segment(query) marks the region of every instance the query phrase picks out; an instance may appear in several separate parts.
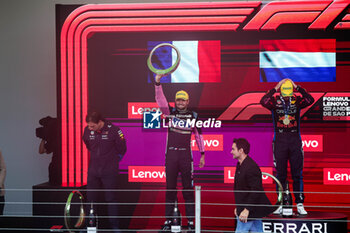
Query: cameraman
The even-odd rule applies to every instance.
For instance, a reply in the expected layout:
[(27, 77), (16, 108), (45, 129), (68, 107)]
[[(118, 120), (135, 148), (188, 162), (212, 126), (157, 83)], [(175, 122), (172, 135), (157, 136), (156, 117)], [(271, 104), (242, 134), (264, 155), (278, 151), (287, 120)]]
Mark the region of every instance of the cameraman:
[(36, 129), (36, 136), (41, 139), (39, 147), (39, 154), (48, 154), (53, 153), (52, 159), (48, 169), (49, 175), (49, 183), (52, 185), (61, 185), (61, 159), (59, 154), (58, 145), (58, 140), (59, 136), (58, 129), (58, 122), (57, 118), (53, 118), (49, 116), (39, 119), (39, 124), (43, 126)]

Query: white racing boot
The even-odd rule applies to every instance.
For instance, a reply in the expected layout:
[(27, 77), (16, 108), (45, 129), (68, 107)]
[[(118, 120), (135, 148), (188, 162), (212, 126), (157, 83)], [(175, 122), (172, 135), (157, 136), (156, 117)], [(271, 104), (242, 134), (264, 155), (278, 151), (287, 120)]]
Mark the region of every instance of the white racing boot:
[(297, 206), (297, 211), (299, 215), (307, 215), (308, 213), (305, 209), (303, 203), (298, 203)]

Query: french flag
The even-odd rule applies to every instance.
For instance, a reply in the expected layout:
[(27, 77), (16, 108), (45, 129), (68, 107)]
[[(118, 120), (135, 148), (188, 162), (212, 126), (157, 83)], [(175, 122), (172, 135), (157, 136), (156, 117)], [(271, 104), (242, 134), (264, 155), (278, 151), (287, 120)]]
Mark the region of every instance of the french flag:
[[(156, 45), (163, 43), (168, 43), (174, 45), (179, 51), (181, 55), (181, 61), (176, 71), (169, 75), (162, 78), (161, 83), (206, 83), (221, 82), (221, 44), (219, 40), (213, 41), (148, 41), (148, 51), (150, 52)], [(168, 46), (158, 48), (153, 54), (152, 61), (153, 66), (158, 69), (163, 69), (171, 67), (174, 62), (176, 61), (177, 55), (175, 50)], [(149, 83), (154, 78), (154, 74), (152, 72), (148, 78)]]
[(296, 82), (336, 82), (336, 43), (335, 39), (288, 39), (286, 40), (260, 40), (260, 47), (259, 59), (260, 67), (260, 82), (278, 82), (285, 78), (289, 78)]

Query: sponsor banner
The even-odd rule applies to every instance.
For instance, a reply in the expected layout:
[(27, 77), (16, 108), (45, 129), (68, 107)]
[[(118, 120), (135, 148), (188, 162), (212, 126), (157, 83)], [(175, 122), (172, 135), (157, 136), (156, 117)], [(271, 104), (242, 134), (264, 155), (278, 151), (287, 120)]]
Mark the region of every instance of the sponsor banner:
[(350, 169), (348, 168), (324, 168), (323, 171), (323, 183), (326, 185), (350, 185)]
[(281, 232), (296, 233), (331, 233), (346, 232), (346, 224), (340, 224), (336, 221), (342, 221), (340, 217), (339, 218), (325, 219), (320, 220), (314, 219), (308, 219), (308, 221), (300, 221), (300, 219), (295, 218), (291, 218), (277, 219), (267, 220), (263, 219), (263, 232), (268, 233), (277, 233)]
[[(234, 183), (234, 174), (235, 176), (236, 167), (224, 167), (224, 183)], [(262, 183), (265, 184), (271, 184), (273, 183), (273, 179), (267, 176), (263, 175), (262, 176)], [(261, 171), (264, 172), (271, 174), (273, 174), (273, 168), (271, 167), (260, 167)]]
[(323, 152), (323, 135), (301, 135), (302, 143), (302, 145), (304, 152)]
[(323, 152), (323, 135), (301, 135), (303, 148), (304, 152)]
[(165, 166), (129, 166), (128, 169), (128, 181), (131, 182), (166, 182), (165, 170)]
[[(155, 112), (160, 111), (158, 104), (155, 102), (128, 102), (128, 118), (131, 119), (142, 119), (143, 117), (143, 112)], [(170, 106), (175, 106), (173, 101), (172, 103), (171, 101)]]
[[(203, 135), (203, 139), (204, 143), (205, 151), (223, 151), (223, 135)], [(192, 135), (191, 138), (191, 147), (193, 151), (197, 151), (199, 150), (194, 135)]]
[(340, 93), (337, 96), (329, 94), (323, 97), (322, 105), (323, 115), (323, 120), (328, 121), (346, 121), (350, 120), (350, 97), (349, 93)]

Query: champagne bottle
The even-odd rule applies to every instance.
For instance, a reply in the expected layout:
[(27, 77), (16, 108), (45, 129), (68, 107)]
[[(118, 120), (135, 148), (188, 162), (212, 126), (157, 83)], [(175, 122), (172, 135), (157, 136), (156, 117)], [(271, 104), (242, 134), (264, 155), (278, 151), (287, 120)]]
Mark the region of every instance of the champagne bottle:
[(181, 215), (179, 210), (178, 207), (177, 201), (175, 201), (175, 204), (173, 214), (173, 218), (171, 228), (171, 232), (181, 232)]
[(97, 217), (93, 208), (93, 203), (91, 203), (91, 206), (89, 214), (89, 218), (87, 230), (87, 233), (97, 233)]
[(292, 207), (293, 202), (291, 192), (289, 190), (289, 185), (287, 180), (286, 186), (286, 190), (284, 195), (283, 200), (282, 216), (288, 218), (289, 218), (293, 216), (293, 205)]

